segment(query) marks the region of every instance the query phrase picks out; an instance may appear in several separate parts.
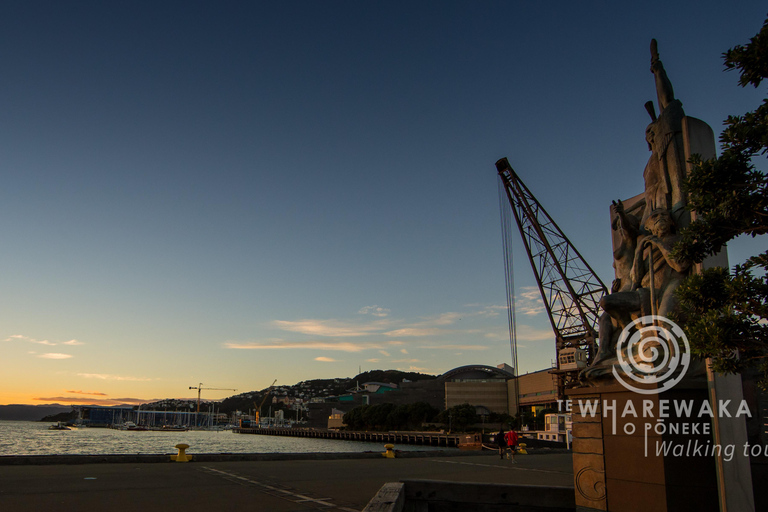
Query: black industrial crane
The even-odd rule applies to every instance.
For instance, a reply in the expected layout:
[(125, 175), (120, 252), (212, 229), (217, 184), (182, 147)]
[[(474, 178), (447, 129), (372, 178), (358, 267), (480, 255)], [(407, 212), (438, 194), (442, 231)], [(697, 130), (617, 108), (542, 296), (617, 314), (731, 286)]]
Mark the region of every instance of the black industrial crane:
[[(558, 399), (562, 399), (566, 388), (573, 387), (577, 382), (580, 369), (590, 364), (597, 351), (599, 308), (600, 299), (607, 293), (607, 288), (510, 166), (506, 157), (495, 163), (504, 190), (518, 227), (554, 332), (556, 342), (557, 368), (552, 371), (556, 378)], [(514, 320), (514, 291), (511, 259), (510, 224), (502, 207), (502, 226), (505, 245), (505, 266), (507, 277), (510, 318)], [(513, 346), (513, 358), (517, 356)]]

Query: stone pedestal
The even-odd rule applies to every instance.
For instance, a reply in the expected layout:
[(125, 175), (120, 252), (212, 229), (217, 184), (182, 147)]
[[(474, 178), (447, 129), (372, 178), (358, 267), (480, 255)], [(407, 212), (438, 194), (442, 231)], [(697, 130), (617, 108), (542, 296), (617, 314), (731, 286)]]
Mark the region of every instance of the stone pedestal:
[[(699, 416), (703, 402), (709, 402), (706, 384), (691, 387), (680, 386), (666, 393), (644, 395), (632, 392), (619, 385), (575, 389), (566, 392), (572, 406), (573, 428), (573, 454), (576, 506), (579, 511), (638, 512), (642, 511), (667, 512), (695, 510), (700, 512), (719, 511), (711, 419), (708, 415)], [(690, 407), (690, 418), (678, 407), (682, 404)]]

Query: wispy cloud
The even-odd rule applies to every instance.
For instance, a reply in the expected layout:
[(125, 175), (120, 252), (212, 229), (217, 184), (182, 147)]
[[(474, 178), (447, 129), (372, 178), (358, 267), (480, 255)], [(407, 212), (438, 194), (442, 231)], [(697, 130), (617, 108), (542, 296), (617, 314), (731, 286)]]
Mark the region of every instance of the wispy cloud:
[(372, 306), (366, 306), (362, 308), (358, 311), (359, 314), (370, 315), (378, 317), (384, 317), (388, 316), (391, 311), (390, 309), (379, 307), (377, 304)]
[(73, 346), (78, 345), (83, 345), (84, 343), (75, 339), (70, 340), (65, 342), (55, 342), (47, 340), (39, 340), (23, 335), (12, 335), (7, 338), (3, 341), (17, 341), (15, 340), (25, 341), (31, 343), (39, 344), (48, 346), (65, 345)]
[(105, 393), (92, 391), (93, 392), (88, 392), (80, 390), (66, 390), (67, 393), (76, 394), (88, 395), (99, 396), (109, 396)]
[(375, 358), (371, 358), (373, 359), (367, 359), (364, 361), (371, 363), (377, 363), (381, 361), (382, 360)]
[(404, 354), (408, 354), (408, 353), (407, 349), (404, 348), (399, 351)]
[(550, 329), (541, 329), (532, 327), (528, 325), (517, 324), (516, 333), (518, 342), (523, 341), (533, 341), (554, 340), (554, 332)]
[(404, 328), (386, 332), (383, 334), (391, 337), (421, 337), (442, 335), (452, 332), (448, 330), (437, 328)]
[(334, 320), (302, 319), (304, 320), (293, 321), (275, 320), (270, 324), (282, 330), (316, 336), (331, 337), (349, 337), (364, 336), (379, 333), (391, 325), (389, 322), (384, 320), (379, 320), (366, 324), (359, 324)]
[(381, 349), (387, 346), (398, 345), (403, 342), (367, 343), (320, 341), (299, 342), (277, 341), (267, 341), (265, 342), (225, 342), (224, 347), (232, 349), (263, 350), (309, 349), (328, 350), (347, 352), (360, 352), (366, 350), (372, 350)]
[(541, 296), (539, 289), (536, 287), (522, 287), (520, 292), (515, 297), (515, 311), (518, 313), (529, 316), (534, 316), (545, 312), (545, 308)]
[(397, 363), (417, 363), (422, 362), (421, 360), (417, 359), (396, 359), (398, 360), (393, 360), (390, 362)]
[(390, 353), (384, 350), (379, 350), (379, 353), (385, 356), (386, 357), (390, 357)]
[(413, 372), (431, 374), (441, 374), (442, 372), (432, 369), (424, 367), (411, 366), (407, 367), (401, 367), (396, 369), (400, 371)]
[(56, 396), (54, 397), (37, 397), (33, 400), (45, 402), (63, 402), (67, 404), (72, 404), (76, 403), (80, 404), (97, 405), (118, 405), (123, 404), (136, 405), (155, 401), (156, 399), (123, 398), (112, 398), (104, 399), (66, 396)]
[(324, 362), (335, 362), (338, 360), (329, 357), (321, 356), (319, 357), (314, 358), (315, 361)]
[(135, 381), (140, 382), (153, 380), (154, 379), (141, 377), (125, 376), (106, 374), (84, 373), (77, 373), (78, 376), (86, 378), (90, 378), (102, 380), (127, 381)]
[(442, 344), (438, 345), (428, 345), (420, 346), (419, 348), (431, 349), (442, 350), (458, 350), (481, 351), (489, 349), (487, 346), (479, 345), (473, 345), (451, 344)]
[(69, 354), (57, 353), (43, 353), (45, 354), (40, 354), (36, 357), (48, 359), (53, 359), (57, 360), (66, 359), (72, 358), (73, 356)]

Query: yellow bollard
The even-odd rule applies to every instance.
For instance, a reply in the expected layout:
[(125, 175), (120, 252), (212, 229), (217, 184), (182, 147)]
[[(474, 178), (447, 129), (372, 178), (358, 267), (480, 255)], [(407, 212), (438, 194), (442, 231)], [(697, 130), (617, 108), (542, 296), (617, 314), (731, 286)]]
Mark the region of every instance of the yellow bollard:
[(527, 443), (521, 443), (517, 446), (519, 446), (517, 453), (522, 454), (528, 454), (528, 452), (526, 450)]
[(194, 457), (191, 455), (186, 455), (185, 450), (189, 448), (188, 444), (181, 443), (175, 446), (179, 451), (177, 455), (171, 455), (171, 460), (178, 462), (189, 462)]
[(392, 444), (386, 444), (385, 446), (385, 450), (386, 450), (382, 455), (386, 458), (395, 458), (394, 445)]

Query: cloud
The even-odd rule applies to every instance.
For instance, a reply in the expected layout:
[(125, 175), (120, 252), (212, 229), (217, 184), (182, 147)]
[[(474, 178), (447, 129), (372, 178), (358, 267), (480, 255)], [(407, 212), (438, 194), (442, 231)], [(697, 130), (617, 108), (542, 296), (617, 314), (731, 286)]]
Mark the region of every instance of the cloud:
[(92, 405), (109, 405), (132, 404), (136, 405), (156, 401), (157, 399), (122, 398), (99, 399), (95, 398), (85, 398), (65, 396), (58, 396), (56, 397), (39, 397), (33, 398), (33, 400), (47, 402), (64, 402), (70, 404), (74, 403)]
[(368, 324), (358, 324), (333, 320), (303, 319), (305, 320), (294, 321), (274, 320), (271, 325), (282, 330), (310, 335), (328, 337), (347, 337), (364, 336), (378, 333), (390, 326), (388, 321), (375, 321)]
[(375, 358), (371, 358), (373, 359), (367, 359), (364, 361), (372, 363), (377, 363), (381, 361), (382, 360)]
[(449, 313), (444, 313), (433, 319), (428, 321), (433, 325), (452, 325), (457, 321), (462, 319), (465, 315), (461, 313), (451, 312), (447, 312)]
[(390, 353), (387, 353), (389, 352), (383, 350), (379, 350), (379, 353), (387, 357), (390, 357)]
[(516, 333), (517, 341), (535, 341), (554, 340), (555, 336), (551, 329), (541, 329), (532, 327), (528, 325), (521, 325), (519, 324), (516, 329)]
[(51, 359), (58, 359), (56, 360), (64, 359), (68, 359), (73, 357), (73, 356), (69, 354), (57, 353), (46, 353), (36, 356), (40, 358)]
[(129, 381), (151, 381), (151, 378), (147, 378), (127, 376), (123, 376), (107, 374), (81, 373), (77, 373), (78, 376), (86, 378), (90, 378), (102, 380)]
[(471, 345), (449, 344), (443, 344), (439, 345), (425, 345), (418, 348), (445, 350), (460, 350), (479, 351), (486, 350), (489, 348), (487, 346), (479, 345)]
[(79, 390), (66, 390), (67, 393), (76, 394), (90, 395), (99, 396), (109, 396), (105, 393), (99, 392), (86, 392)]
[(386, 346), (401, 344), (401, 342), (371, 343), (337, 342), (312, 341), (306, 342), (288, 342), (282, 341), (252, 342), (227, 342), (224, 344), (226, 348), (235, 349), (262, 350), (291, 349), (309, 349), (328, 350), (348, 352), (360, 352), (366, 350), (371, 350), (380, 349)]
[(406, 368), (402, 367), (396, 369), (400, 371), (410, 372), (414, 372), (432, 374), (439, 374), (443, 373), (432, 369), (423, 367), (410, 366)]
[(319, 357), (314, 358), (315, 361), (324, 362), (335, 362), (338, 360), (328, 357), (321, 356)]
[(408, 354), (408, 351), (404, 348), (399, 351), (404, 354)]
[(360, 314), (369, 314), (373, 316), (380, 317), (384, 317), (388, 316), (391, 311), (390, 309), (380, 307), (376, 305), (371, 306), (367, 306), (362, 308), (357, 312)]
[(480, 310), (472, 314), (485, 318), (492, 318), (497, 316), (503, 311), (507, 311), (509, 306), (503, 305), (495, 305), (473, 304), (468, 304), (464, 307), (480, 308)]
[(3, 341), (12, 341), (17, 340), (28, 341), (26, 342), (50, 346), (55, 346), (60, 344), (72, 346), (77, 345), (83, 345), (84, 343), (74, 339), (61, 343), (57, 342), (53, 342), (48, 340), (37, 340), (37, 339), (22, 335), (12, 335)]
[(383, 334), (387, 336), (410, 337), (420, 337), (442, 335), (452, 332), (445, 329), (433, 328), (404, 328), (386, 332)]
[(421, 360), (417, 359), (400, 359), (396, 360), (392, 360), (391, 362), (398, 363), (417, 363), (422, 362)]
[(53, 346), (57, 344), (46, 340), (38, 340), (27, 336), (21, 335), (11, 335), (10, 337), (5, 339), (4, 341), (9, 341), (20, 340), (38, 344)]
[(538, 287), (522, 287), (520, 292), (515, 297), (515, 311), (518, 313), (529, 316), (534, 316), (545, 312), (545, 307)]

